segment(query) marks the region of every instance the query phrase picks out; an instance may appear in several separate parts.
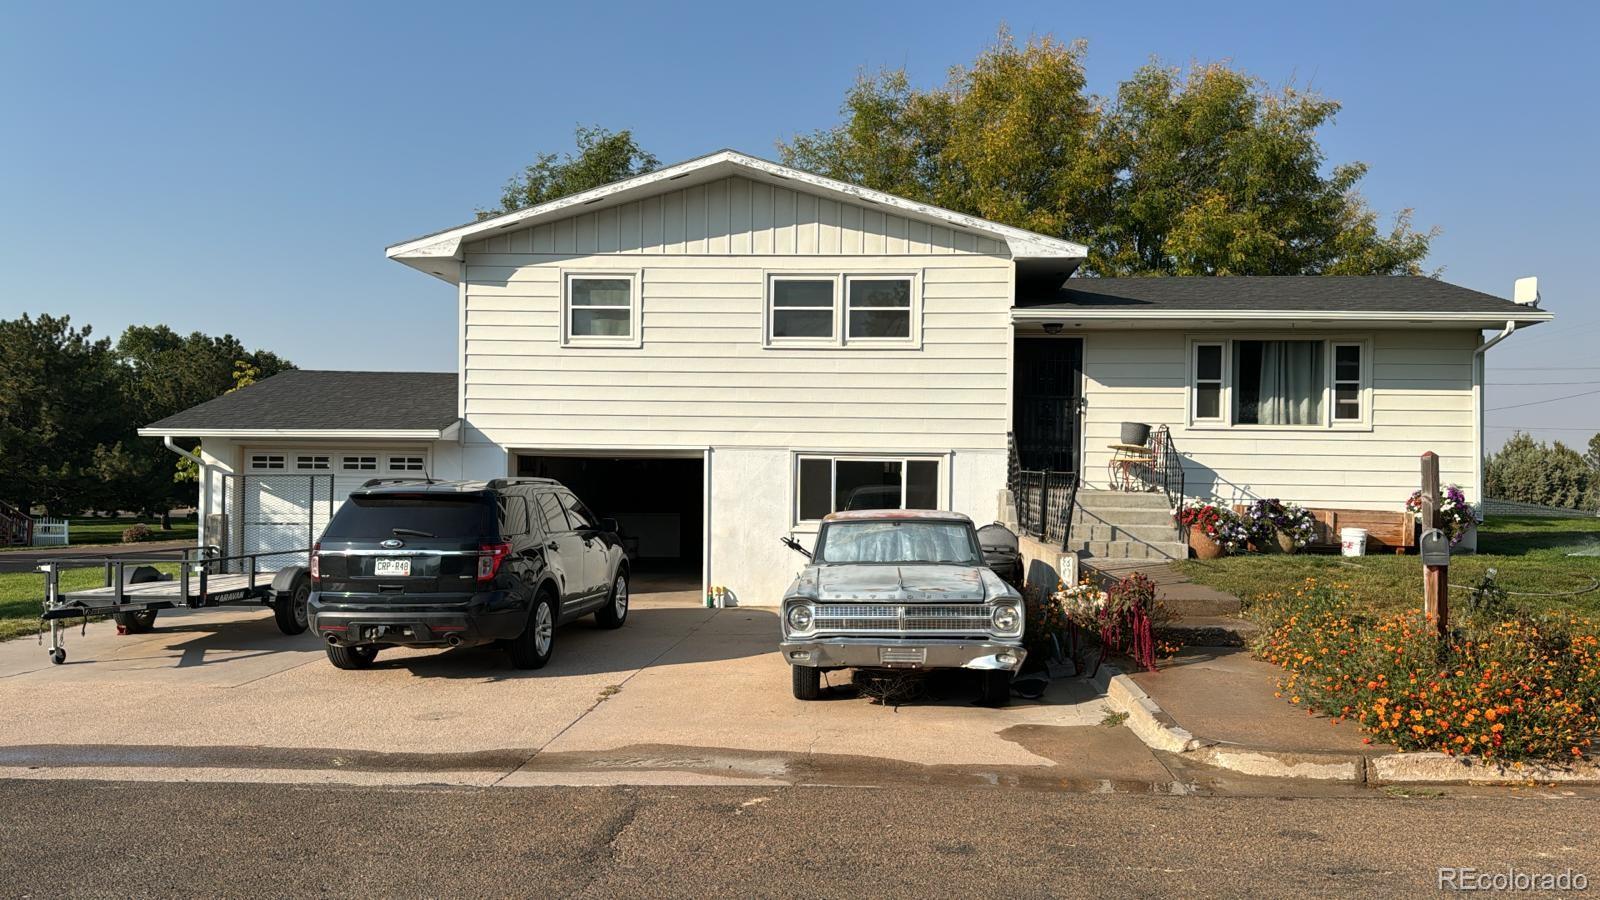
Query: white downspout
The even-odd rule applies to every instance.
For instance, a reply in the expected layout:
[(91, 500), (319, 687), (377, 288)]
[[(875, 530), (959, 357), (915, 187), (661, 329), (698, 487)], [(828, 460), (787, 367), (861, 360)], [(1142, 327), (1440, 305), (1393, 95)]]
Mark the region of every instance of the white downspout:
[(1479, 345), (1474, 352), (1474, 382), (1475, 404), (1477, 411), (1477, 426), (1475, 436), (1475, 454), (1474, 467), (1476, 474), (1476, 498), (1481, 507), (1486, 504), (1483, 456), (1484, 452), (1485, 416), (1484, 407), (1484, 386), (1486, 378), (1486, 352), (1493, 347), (1510, 336), (1517, 328), (1516, 320), (1508, 320), (1500, 333)]
[(164, 435), (163, 444), (166, 448), (179, 455), (194, 462), (198, 468), (200, 486), (199, 505), (199, 513), (197, 517), (197, 546), (206, 547), (205, 521), (211, 509), (210, 496), (211, 492), (210, 473), (211, 466), (201, 457), (176, 445), (172, 435)]

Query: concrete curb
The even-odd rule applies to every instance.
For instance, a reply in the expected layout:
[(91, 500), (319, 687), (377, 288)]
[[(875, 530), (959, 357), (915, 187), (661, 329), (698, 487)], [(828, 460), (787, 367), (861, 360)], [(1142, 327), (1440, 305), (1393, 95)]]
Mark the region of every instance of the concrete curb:
[(1131, 678), (1113, 666), (1102, 664), (1092, 680), (1112, 708), (1127, 715), (1126, 725), (1150, 748), (1188, 756), (1196, 761), (1249, 776), (1382, 784), (1421, 783), (1600, 783), (1600, 761), (1586, 760), (1564, 765), (1545, 763), (1490, 763), (1474, 758), (1427, 752), (1383, 754), (1369, 757), (1355, 754), (1283, 751), (1228, 745), (1195, 736), (1170, 716)]

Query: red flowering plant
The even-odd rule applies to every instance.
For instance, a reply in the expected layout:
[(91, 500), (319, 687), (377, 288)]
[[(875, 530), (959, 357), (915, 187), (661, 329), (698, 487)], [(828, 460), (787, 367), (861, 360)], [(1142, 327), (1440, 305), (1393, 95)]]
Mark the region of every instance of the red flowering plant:
[(1197, 529), (1231, 553), (1246, 544), (1251, 536), (1249, 525), (1230, 508), (1206, 500), (1196, 499), (1185, 503), (1173, 511), (1174, 519), (1181, 527)]
[[(1446, 534), (1452, 547), (1458, 544), (1470, 529), (1478, 523), (1479, 519), (1475, 508), (1468, 502), (1462, 489), (1457, 484), (1449, 484), (1442, 487), (1438, 514), (1441, 528)], [(1418, 490), (1413, 492), (1406, 504), (1406, 508), (1420, 523), (1422, 512), (1422, 492)]]

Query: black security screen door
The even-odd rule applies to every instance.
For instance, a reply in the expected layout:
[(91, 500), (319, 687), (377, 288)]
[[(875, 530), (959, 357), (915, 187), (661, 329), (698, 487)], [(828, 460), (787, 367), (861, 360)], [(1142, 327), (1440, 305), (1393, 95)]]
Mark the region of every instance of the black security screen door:
[(1081, 416), (1081, 382), (1083, 342), (1076, 338), (1022, 339), (1016, 341), (1014, 379), (1014, 432), (1022, 469), (1077, 472)]

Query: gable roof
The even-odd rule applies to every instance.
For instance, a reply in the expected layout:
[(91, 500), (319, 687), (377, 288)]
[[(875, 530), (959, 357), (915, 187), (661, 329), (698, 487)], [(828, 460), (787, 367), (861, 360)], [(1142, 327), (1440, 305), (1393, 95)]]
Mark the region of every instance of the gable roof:
[(456, 373), (290, 370), (198, 405), (139, 429), (142, 436), (232, 436), (442, 438), (457, 422), (457, 378)]
[(1058, 291), (1023, 297), (1012, 318), (1017, 321), (1069, 318), (1082, 319), (1184, 319), (1373, 320), (1484, 323), (1498, 327), (1511, 319), (1523, 326), (1555, 318), (1550, 312), (1425, 276), (1215, 276), (1195, 277), (1070, 278)]
[(463, 242), (603, 208), (736, 175), (764, 183), (777, 184), (857, 204), (881, 206), (905, 217), (996, 239), (1006, 244), (1014, 259), (1058, 259), (1075, 263), (1087, 257), (1087, 249), (1082, 245), (809, 173), (727, 149), (538, 205), (422, 236), (387, 247), (386, 256), (452, 281), (439, 261), (459, 259)]

